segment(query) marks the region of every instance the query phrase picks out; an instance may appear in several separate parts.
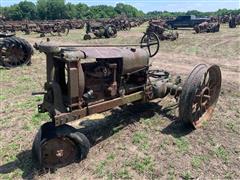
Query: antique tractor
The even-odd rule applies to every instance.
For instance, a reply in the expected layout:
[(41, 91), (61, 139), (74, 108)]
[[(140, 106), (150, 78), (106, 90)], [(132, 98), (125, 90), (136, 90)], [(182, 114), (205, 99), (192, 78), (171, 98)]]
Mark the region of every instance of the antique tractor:
[(26, 65), (30, 65), (31, 63), (31, 57), (33, 53), (33, 50), (31, 45), (25, 40), (14, 36), (16, 34), (12, 34), (0, 33), (0, 65), (5, 67), (8, 68), (12, 68), (26, 64)]
[(220, 26), (221, 25), (217, 22), (202, 22), (202, 23), (195, 26), (194, 25), (194, 29), (196, 33), (204, 33), (204, 32), (208, 33), (212, 33), (219, 32)]
[(154, 33), (159, 36), (158, 37), (158, 38), (163, 41), (164, 40), (169, 40), (173, 41), (177, 39), (179, 36), (178, 32), (173, 32), (171, 29), (171, 31), (164, 27), (164, 23), (160, 24), (154, 24), (154, 22), (150, 22), (148, 27), (147, 28), (146, 33)]
[(38, 29), (37, 27), (36, 32), (40, 33), (40, 37), (45, 37), (45, 34), (49, 33), (53, 36), (57, 36), (55, 35), (62, 36), (67, 36), (69, 32), (69, 26), (66, 24), (61, 23), (57, 22), (45, 22), (43, 23), (39, 23), (38, 25)]
[(83, 38), (84, 40), (88, 40), (92, 39), (91, 34), (91, 33), (95, 35), (98, 38), (104, 38), (102, 37), (109, 38), (113, 38), (117, 36), (117, 30), (115, 26), (111, 24), (104, 25), (103, 23), (96, 22), (92, 23), (88, 22), (86, 24), (86, 33)]
[(100, 113), (114, 108), (132, 103), (144, 103), (171, 95), (179, 101), (178, 105), (179, 109), (179, 118), (183, 123), (190, 124), (196, 128), (211, 117), (221, 89), (221, 72), (219, 66), (215, 65), (208, 66), (205, 64), (200, 64), (195, 67), (182, 85), (178, 77), (178, 80), (171, 80), (169, 73), (165, 71), (151, 68), (149, 60), (158, 52), (159, 46), (159, 38), (154, 34), (145, 34), (142, 39), (140, 45), (114, 45), (71, 45), (59, 46), (49, 41), (44, 43), (36, 44), (35, 48), (46, 54), (47, 76), (47, 80), (44, 86), (45, 90), (44, 92), (33, 93), (36, 95), (44, 94), (44, 98), (43, 103), (38, 105), (38, 109), (39, 113), (43, 113), (48, 112), (52, 122), (48, 122), (42, 125), (35, 138), (32, 150), (34, 159), (38, 161), (42, 167), (51, 168), (61, 167), (86, 157), (90, 147), (90, 142), (86, 135), (66, 123), (77, 120), (83, 117), (96, 113)]

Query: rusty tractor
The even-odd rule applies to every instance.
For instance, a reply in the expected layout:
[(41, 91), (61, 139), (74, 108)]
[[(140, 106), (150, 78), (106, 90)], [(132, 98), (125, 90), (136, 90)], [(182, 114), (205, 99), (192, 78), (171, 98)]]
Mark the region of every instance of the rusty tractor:
[(31, 57), (33, 53), (33, 50), (31, 45), (25, 40), (14, 36), (16, 34), (12, 34), (0, 33), (0, 65), (7, 68), (12, 68), (17, 67), (23, 65), (30, 65), (31, 63)]
[(130, 30), (132, 26), (131, 27), (131, 22), (127, 19), (114, 19), (111, 21), (109, 22), (114, 25), (118, 31), (128, 31)]
[(175, 32), (171, 30), (167, 30), (167, 29), (160, 25), (156, 24), (150, 22), (148, 28), (147, 27), (146, 33), (154, 33), (159, 36), (158, 37), (158, 38), (163, 41), (164, 40), (169, 40), (173, 41), (177, 39), (179, 36), (178, 32)]
[(86, 158), (91, 145), (87, 134), (65, 123), (77, 120), (86, 116), (96, 113), (101, 113), (119, 106), (138, 103), (145, 103), (168, 96), (173, 97), (177, 100), (179, 109), (179, 119), (182, 123), (196, 128), (202, 125), (202, 123), (210, 119), (219, 96), (221, 88), (221, 71), (218, 65), (212, 65), (200, 64), (195, 67), (183, 83), (178, 76), (175, 81), (166, 70), (151, 69), (150, 58), (156, 55), (159, 49), (159, 40), (157, 35), (152, 33), (143, 35), (140, 45), (136, 44), (102, 45), (85, 45), (75, 44), (60, 46), (49, 41), (39, 44), (35, 44), (35, 48), (46, 54), (47, 74), (47, 80), (44, 86), (45, 91), (33, 93), (35, 95), (44, 95), (43, 103), (38, 105), (38, 109), (39, 113), (43, 113), (48, 112), (52, 121), (43, 124), (36, 135), (32, 149), (34, 159), (44, 168), (58, 168), (80, 160)]
[(204, 22), (200, 24), (195, 26), (194, 29), (196, 33), (205, 33), (203, 32), (212, 33), (219, 32), (220, 26), (221, 25), (217, 22)]
[(60, 23), (56, 22), (58, 23), (42, 23), (38, 24), (38, 27), (36, 32), (40, 33), (40, 37), (45, 37), (45, 34), (49, 33), (53, 36), (59, 35), (57, 36), (63, 36), (63, 35), (67, 36), (69, 32), (69, 26), (65, 24)]
[(98, 22), (90, 23), (92, 22), (87, 22), (86, 25), (86, 33), (83, 38), (84, 40), (88, 40), (92, 39), (91, 33), (92, 34), (97, 38), (104, 38), (102, 37), (109, 38), (115, 38), (117, 35), (117, 30), (115, 26), (111, 24), (107, 24), (105, 25), (104, 23)]

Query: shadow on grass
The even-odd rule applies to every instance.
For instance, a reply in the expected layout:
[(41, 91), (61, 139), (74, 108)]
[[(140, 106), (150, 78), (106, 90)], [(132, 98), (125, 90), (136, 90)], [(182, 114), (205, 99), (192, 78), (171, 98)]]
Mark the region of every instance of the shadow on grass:
[(32, 158), (31, 151), (29, 150), (19, 153), (16, 157), (18, 158), (16, 160), (5, 164), (1, 166), (0, 167), (0, 174), (8, 174), (13, 172), (18, 169), (21, 169), (23, 171), (22, 178), (25, 179), (33, 179), (37, 168), (36, 168), (32, 162)]
[[(99, 120), (85, 120), (79, 124), (85, 128), (78, 129), (81, 133), (85, 134), (89, 140), (92, 146), (93, 146), (111, 136), (125, 127), (131, 124), (133, 125), (141, 119), (150, 119), (157, 114), (161, 115), (161, 116), (165, 117), (171, 121), (171, 123), (161, 131), (164, 134), (170, 134), (176, 137), (180, 137), (189, 134), (192, 130), (191, 128), (184, 126), (178, 121), (176, 116), (171, 115), (169, 112), (176, 108), (178, 106), (170, 106), (164, 109), (156, 103), (149, 103), (145, 104), (137, 104), (128, 106), (124, 108), (116, 108), (111, 111), (111, 115)], [(7, 174), (12, 172), (20, 168), (23, 172), (22, 178), (27, 179), (33, 179), (35, 175), (41, 175), (50, 172), (41, 169), (37, 167), (36, 163), (33, 163), (32, 158), (31, 151), (24, 151), (17, 155), (17, 160), (12, 162), (7, 163), (7, 164), (0, 166), (0, 174)]]
[(90, 141), (92, 145), (96, 144), (101, 141), (106, 139), (115, 133), (126, 127), (131, 124), (138, 122), (142, 119), (150, 119), (157, 114), (168, 119), (171, 123), (160, 131), (164, 134), (169, 134), (175, 137), (181, 137), (186, 135), (192, 132), (193, 130), (192, 126), (187, 125), (178, 120), (176, 116), (170, 113), (177, 108), (177, 105), (172, 105), (165, 108), (164, 109), (156, 103), (148, 103), (146, 104), (139, 104), (128, 106), (124, 108), (118, 108), (112, 110), (110, 115), (102, 119), (96, 120), (86, 120), (81, 122), (79, 125), (85, 127), (78, 130), (82, 133), (85, 134)]

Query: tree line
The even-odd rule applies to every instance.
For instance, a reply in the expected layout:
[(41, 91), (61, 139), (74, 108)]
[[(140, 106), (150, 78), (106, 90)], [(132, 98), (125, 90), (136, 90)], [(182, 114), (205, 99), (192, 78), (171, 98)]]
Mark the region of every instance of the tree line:
[(124, 15), (128, 17), (142, 17), (146, 14), (134, 7), (130, 5), (119, 3), (114, 7), (105, 5), (89, 6), (83, 3), (74, 4), (70, 3), (67, 3), (63, 0), (38, 0), (35, 5), (33, 2), (24, 0), (17, 4), (13, 5), (9, 7), (1, 7), (1, 11), (0, 14), (9, 20), (21, 20), (25, 19), (32, 20), (44, 20), (67, 19), (89, 19), (106, 18), (115, 17), (120, 15)]
[(212, 12), (202, 12), (195, 10), (193, 10), (185, 12), (176, 12), (160, 11), (156, 11), (148, 12), (145, 16), (145, 17), (152, 18), (167, 18), (174, 17), (182, 15), (194, 15), (198, 17), (208, 17), (212, 16), (214, 17), (228, 15), (239, 15), (240, 13), (240, 9), (233, 10), (229, 10), (224, 8), (225, 9), (219, 9), (218, 11)]
[(220, 16), (228, 14), (240, 14), (240, 9), (236, 10), (219, 9), (218, 11), (214, 12), (202, 12), (194, 10), (193, 11), (181, 12), (156, 11), (149, 12), (145, 14), (144, 12), (128, 4), (118, 3), (115, 7), (111, 6), (103, 5), (89, 6), (83, 3), (74, 4), (70, 3), (65, 3), (65, 0), (37, 0), (36, 5), (32, 2), (26, 0), (14, 5), (7, 7), (0, 7), (0, 15), (4, 16), (8, 20), (44, 20), (67, 19), (89, 19), (110, 18), (120, 16), (125, 16), (130, 18), (135, 17), (156, 18), (160, 18), (175, 17), (181, 15), (195, 15), (200, 17), (209, 16)]

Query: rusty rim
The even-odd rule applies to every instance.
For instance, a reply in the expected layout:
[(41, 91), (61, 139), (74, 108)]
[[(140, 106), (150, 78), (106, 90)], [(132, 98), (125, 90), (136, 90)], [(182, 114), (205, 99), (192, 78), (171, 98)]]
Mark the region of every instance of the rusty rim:
[(212, 65), (203, 76), (200, 85), (196, 91), (194, 99), (192, 105), (192, 118), (194, 127), (198, 127), (202, 125), (202, 123), (210, 119), (214, 110), (214, 108), (218, 99), (220, 93), (221, 83), (221, 72), (219, 67), (215, 65)]
[(16, 46), (15, 44), (11, 45), (8, 45), (4, 46), (1, 50), (1, 54), (3, 58), (3, 63), (9, 67), (13, 67), (18, 66), (25, 63), (25, 57), (26, 59), (25, 54), (23, 49), (24, 48), (20, 46)]
[(42, 163), (44, 167), (52, 168), (61, 167), (69, 164), (74, 162), (78, 157), (78, 149), (76, 145), (72, 140), (67, 137), (57, 137), (52, 139), (44, 141), (41, 146)]

